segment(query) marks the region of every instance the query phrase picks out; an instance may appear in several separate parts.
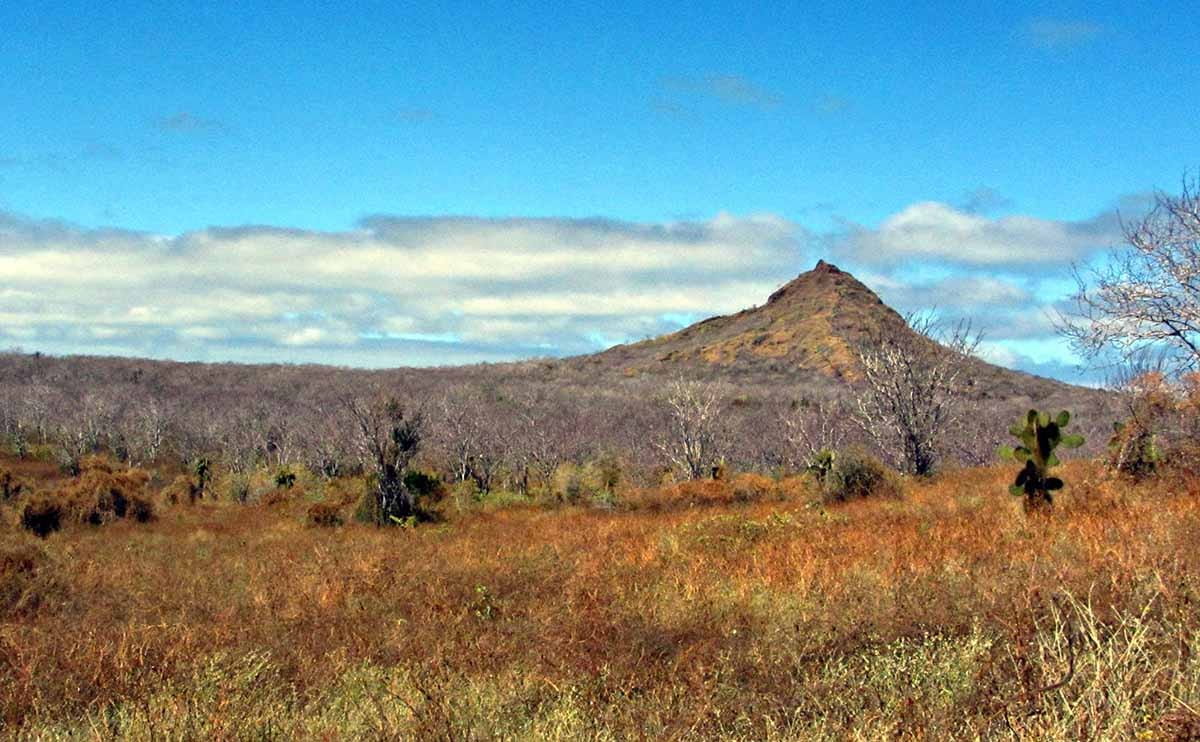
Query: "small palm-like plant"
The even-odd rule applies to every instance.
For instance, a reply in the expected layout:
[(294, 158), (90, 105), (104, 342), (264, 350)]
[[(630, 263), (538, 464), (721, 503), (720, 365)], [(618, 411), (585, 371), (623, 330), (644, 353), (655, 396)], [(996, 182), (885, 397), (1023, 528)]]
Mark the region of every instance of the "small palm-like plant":
[(1001, 447), (1000, 456), (1025, 464), (1008, 490), (1013, 496), (1024, 496), (1026, 512), (1045, 510), (1053, 505), (1052, 493), (1063, 488), (1063, 481), (1049, 472), (1061, 463), (1055, 452), (1056, 447), (1077, 448), (1085, 442), (1083, 436), (1063, 433), (1070, 420), (1070, 412), (1062, 411), (1053, 419), (1049, 413), (1030, 410), (1025, 417), (1010, 429), (1010, 433), (1021, 441), (1021, 445), (1014, 447)]

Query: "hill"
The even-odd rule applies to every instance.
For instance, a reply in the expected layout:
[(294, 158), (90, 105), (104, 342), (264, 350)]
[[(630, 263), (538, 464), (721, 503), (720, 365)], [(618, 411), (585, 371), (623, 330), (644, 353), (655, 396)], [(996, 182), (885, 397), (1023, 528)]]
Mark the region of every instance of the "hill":
[[(563, 361), (569, 366), (590, 367), (595, 371), (619, 373), (628, 376), (660, 374), (751, 380), (764, 385), (799, 383), (831, 393), (854, 384), (863, 378), (857, 350), (870, 344), (873, 338), (913, 334), (902, 316), (854, 276), (821, 259), (812, 270), (801, 274), (769, 296), (766, 303), (734, 314), (709, 318), (670, 334)], [(973, 367), (975, 398), (982, 399), (1028, 398), (1032, 403), (1074, 399), (1094, 404), (1105, 394), (979, 361)]]
[[(129, 358), (59, 357), (0, 352), (0, 438), (41, 442), (51, 438), (94, 443), (102, 436), (113, 446), (148, 445), (166, 435), (171, 449), (190, 456), (199, 451), (220, 451), (239, 460), (304, 461), (319, 468), (331, 455), (350, 456), (349, 429), (335, 420), (343, 398), (387, 390), (430, 412), (431, 456), (449, 460), (464, 439), (494, 447), (494, 459), (520, 458), (550, 446), (562, 457), (579, 459), (589, 451), (622, 451), (646, 477), (661, 463), (646, 442), (661, 426), (659, 399), (668, 380), (684, 377), (720, 382), (730, 402), (726, 423), (731, 426), (729, 462), (753, 470), (770, 468), (787, 445), (781, 419), (803, 403), (853, 394), (861, 373), (856, 350), (876, 337), (912, 333), (902, 317), (853, 276), (823, 261), (770, 295), (766, 304), (723, 317), (715, 317), (661, 337), (572, 358), (437, 368), (398, 368), (376, 371), (319, 366), (180, 363)], [(1005, 437), (1008, 423), (1029, 407), (1072, 410), (1091, 446), (1101, 446), (1119, 415), (1112, 395), (971, 360), (971, 451), (954, 454), (972, 461), (987, 461)]]

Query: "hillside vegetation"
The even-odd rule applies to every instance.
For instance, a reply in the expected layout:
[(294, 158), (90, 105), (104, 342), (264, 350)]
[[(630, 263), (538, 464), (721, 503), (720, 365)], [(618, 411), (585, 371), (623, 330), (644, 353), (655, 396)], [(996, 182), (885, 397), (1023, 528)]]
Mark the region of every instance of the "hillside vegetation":
[[(848, 414), (864, 383), (863, 351), (887, 342), (923, 343), (933, 363), (954, 353), (923, 338), (854, 276), (824, 262), (780, 288), (762, 306), (700, 322), (672, 334), (582, 357), (451, 368), (367, 370), (317, 366), (206, 364), (119, 358), (53, 357), (21, 352), (0, 353), (0, 436), (17, 447), (51, 446), (72, 467), (85, 454), (103, 448), (132, 463), (211, 458), (237, 471), (262, 463), (269, 467), (341, 471), (355, 459), (355, 423), (346, 416), (348, 399), (387, 395), (422, 413), (428, 432), (417, 464), (456, 479), (472, 478), (483, 491), (498, 486), (526, 490), (530, 480), (545, 485), (553, 464), (567, 461), (579, 466), (602, 459), (619, 458), (625, 476), (645, 485), (656, 484), (665, 463), (657, 448), (667, 429), (664, 400), (675, 381), (685, 379), (707, 384), (718, 402), (721, 447), (714, 455), (736, 470), (773, 474), (805, 467), (812, 451), (796, 449), (796, 427), (834, 427), (838, 441), (872, 447), (874, 438)], [(1114, 395), (1008, 370), (967, 356), (955, 396), (971, 408), (943, 437), (942, 459), (975, 464), (991, 461), (1009, 420), (1029, 408), (1071, 409), (1088, 444), (1083, 453), (1096, 453), (1121, 413)]]

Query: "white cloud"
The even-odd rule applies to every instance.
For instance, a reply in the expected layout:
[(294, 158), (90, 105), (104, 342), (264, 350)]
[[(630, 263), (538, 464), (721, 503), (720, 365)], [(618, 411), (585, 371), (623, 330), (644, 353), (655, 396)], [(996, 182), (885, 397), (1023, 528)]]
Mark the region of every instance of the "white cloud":
[(982, 341), (977, 351), (979, 356), (988, 362), (1010, 368), (1016, 368), (1023, 358), (1020, 355), (1004, 345), (995, 342), (987, 341)]
[(900, 309), (946, 308), (975, 310), (987, 307), (1014, 307), (1030, 300), (1030, 293), (1017, 282), (988, 276), (968, 275), (957, 275), (930, 282), (903, 281), (889, 275), (876, 273), (864, 273), (859, 277), (875, 290), (887, 304)]
[(329, 334), (325, 329), (318, 327), (307, 327), (293, 332), (287, 332), (283, 334), (280, 340), (285, 345), (297, 346), (310, 345), (317, 345), (329, 339)]
[[(982, 348), (988, 361), (1037, 373), (1054, 373), (1064, 378), (1080, 378), (1068, 343), (1057, 334), (1054, 319), (1059, 304), (1074, 290), (1068, 266), (1102, 257), (1106, 249), (1123, 241), (1116, 209), (1079, 221), (1053, 220), (1024, 215), (991, 216), (989, 212), (1010, 206), (985, 191), (959, 208), (939, 202), (918, 202), (903, 208), (873, 227), (849, 223), (838, 233), (824, 236), (825, 251), (877, 291), (885, 302), (903, 312), (935, 310), (947, 324), (966, 319), (989, 341)], [(1144, 208), (1143, 198), (1132, 197), (1122, 202), (1122, 212), (1133, 213)], [(1040, 355), (1028, 350), (1035, 347), (1045, 351)], [(987, 208), (980, 208), (979, 201), (987, 201)]]
[(322, 232), (270, 227), (212, 228), (171, 237), (118, 230), (93, 231), (0, 213), (0, 347), (14, 345), (56, 353), (107, 353), (208, 360), (297, 361), (379, 366), (454, 363), (591, 352), (606, 342), (638, 339), (677, 329), (679, 317), (699, 318), (752, 306), (811, 264), (806, 254), (816, 245), (901, 311), (937, 308), (943, 319), (971, 318), (993, 344), (990, 357), (1006, 365), (1028, 365), (1040, 359), (1025, 351), (1029, 342), (1054, 343), (1051, 310), (1066, 290), (1046, 278), (1066, 274), (1066, 265), (1121, 239), (1115, 215), (1076, 222), (985, 214), (936, 202), (919, 202), (900, 210), (874, 227), (851, 225), (834, 235), (814, 235), (777, 215), (717, 215), (709, 220), (644, 224), (598, 219), (368, 218), (346, 232)]
[(320, 232), (268, 227), (213, 228), (170, 237), (115, 230), (99, 232), (0, 214), (0, 338), (51, 352), (115, 352), (184, 358), (311, 358), (311, 352), (324, 352), (323, 361), (391, 365), (521, 357), (532, 354), (583, 352), (596, 349), (595, 336), (636, 338), (658, 330), (665, 313), (732, 311), (759, 300), (802, 269), (803, 231), (780, 217), (719, 215), (708, 221), (645, 224), (596, 219), (369, 218), (348, 232)]
[(1089, 220), (1077, 222), (1049, 220), (1020, 215), (991, 218), (937, 202), (919, 202), (911, 205), (891, 216), (874, 229), (852, 224), (831, 239), (831, 252), (866, 264), (891, 265), (904, 261), (927, 260), (970, 266), (1004, 266), (1018, 271), (1045, 265), (1065, 265), (1084, 258), (1092, 252), (1116, 243), (1121, 238), (1115, 213), (1105, 213)]

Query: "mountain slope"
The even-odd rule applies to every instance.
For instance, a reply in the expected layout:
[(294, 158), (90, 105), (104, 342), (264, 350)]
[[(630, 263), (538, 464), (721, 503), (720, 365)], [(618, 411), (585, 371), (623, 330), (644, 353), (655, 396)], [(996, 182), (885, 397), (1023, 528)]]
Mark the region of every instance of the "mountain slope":
[(598, 356), (618, 359), (627, 368), (650, 370), (654, 367), (705, 364), (721, 367), (739, 365), (783, 367), (814, 372), (837, 379), (853, 380), (860, 377), (853, 348), (875, 331), (902, 331), (905, 321), (853, 276), (822, 260), (812, 271), (804, 273), (771, 295), (766, 304), (730, 315), (711, 318), (670, 334), (605, 351)]
[[(772, 294), (765, 304), (725, 316), (714, 317), (669, 334), (565, 361), (590, 367), (595, 371), (619, 371), (625, 375), (660, 374), (755, 377), (766, 383), (787, 378), (832, 387), (855, 383), (863, 377), (856, 351), (876, 338), (911, 333), (903, 317), (852, 275), (822, 260), (810, 271), (802, 274)], [(1035, 400), (1058, 395), (1067, 391), (1092, 392), (1059, 382), (977, 361), (973, 373), (977, 398), (1006, 398), (1026, 396)]]

